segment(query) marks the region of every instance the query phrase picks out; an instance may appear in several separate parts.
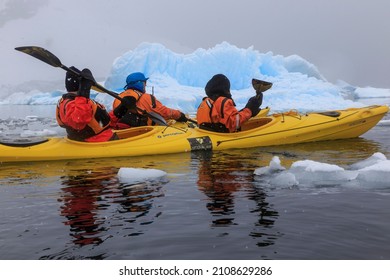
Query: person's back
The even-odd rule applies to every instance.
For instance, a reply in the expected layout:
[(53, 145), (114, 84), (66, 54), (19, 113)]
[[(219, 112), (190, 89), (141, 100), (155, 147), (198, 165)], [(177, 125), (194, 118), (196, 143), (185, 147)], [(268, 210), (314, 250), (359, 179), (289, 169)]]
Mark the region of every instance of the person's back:
[(114, 100), (113, 105), (113, 113), (118, 119), (116, 123), (116, 129), (122, 129), (132, 127), (147, 125), (155, 125), (152, 119), (148, 118), (143, 112), (153, 112), (158, 114), (166, 120), (173, 119), (180, 122), (185, 122), (188, 120), (185, 115), (181, 111), (164, 106), (163, 104), (152, 95), (146, 92), (146, 83), (148, 79), (144, 75), (143, 73), (137, 72), (128, 75), (126, 81), (126, 85), (123, 92), (118, 95), (122, 98), (125, 99), (127, 103), (132, 104), (132, 109), (128, 110), (125, 106), (122, 106), (118, 100)]
[(241, 126), (253, 116), (257, 115), (260, 110), (261, 101), (255, 97), (251, 97), (243, 110), (238, 111), (230, 93), (230, 81), (224, 74), (217, 74), (210, 79), (206, 85), (205, 90), (207, 97), (204, 98), (198, 108), (197, 113), (197, 118), (198, 126), (202, 129), (220, 132), (235, 132), (240, 130)]
[(65, 84), (68, 93), (64, 94), (57, 104), (56, 111), (56, 115), (57, 123), (62, 127), (66, 129), (68, 138), (76, 141), (95, 142), (102, 142), (117, 139), (117, 137), (110, 127), (110, 122), (111, 118), (103, 105), (91, 99), (90, 98), (90, 90), (94, 79), (89, 69), (84, 69), (80, 72), (77, 68), (71, 67), (72, 71), (78, 72), (86, 78), (81, 78), (70, 71), (66, 73)]

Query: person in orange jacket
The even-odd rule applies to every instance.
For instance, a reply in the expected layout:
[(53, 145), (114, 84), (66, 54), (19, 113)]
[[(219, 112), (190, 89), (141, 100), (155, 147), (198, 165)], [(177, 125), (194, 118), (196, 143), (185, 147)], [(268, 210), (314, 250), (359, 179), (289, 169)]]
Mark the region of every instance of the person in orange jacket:
[(78, 69), (73, 66), (69, 68), (76, 72), (80, 73), (82, 77), (73, 73), (74, 72), (67, 71), (65, 79), (65, 86), (68, 92), (62, 96), (57, 105), (56, 110), (56, 115), (57, 123), (62, 127), (66, 129), (68, 138), (72, 140), (90, 142), (101, 142), (119, 139), (116, 134), (115, 134), (110, 126), (112, 116), (108, 113), (103, 105), (91, 99), (90, 98), (90, 90), (92, 85), (95, 80), (90, 70), (86, 68), (80, 72)]
[(238, 111), (230, 93), (230, 81), (224, 74), (216, 74), (210, 79), (206, 85), (205, 90), (207, 97), (204, 98), (198, 108), (197, 113), (197, 121), (199, 128), (219, 132), (229, 133), (239, 131), (242, 125), (252, 117), (257, 115), (260, 111), (260, 107), (262, 103), (262, 93), (260, 92), (255, 96), (250, 98), (245, 106), (242, 110)]
[(148, 78), (146, 78), (144, 74), (140, 72), (136, 72), (128, 75), (126, 81), (126, 85), (123, 92), (118, 95), (126, 102), (120, 102), (119, 100), (115, 99), (113, 103), (113, 114), (118, 118), (115, 122), (115, 129), (123, 129), (131, 127), (150, 125), (155, 125), (154, 121), (145, 114), (146, 111), (148, 113), (153, 112), (158, 114), (166, 120), (173, 119), (180, 122), (187, 122), (188, 120), (184, 113), (178, 110), (166, 107), (152, 95), (146, 92), (146, 85)]

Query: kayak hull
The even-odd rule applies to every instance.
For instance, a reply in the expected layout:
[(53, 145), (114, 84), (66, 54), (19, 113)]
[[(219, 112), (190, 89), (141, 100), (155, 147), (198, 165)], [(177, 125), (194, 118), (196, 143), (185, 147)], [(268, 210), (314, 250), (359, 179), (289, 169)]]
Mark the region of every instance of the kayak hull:
[(168, 126), (146, 126), (117, 131), (120, 140), (98, 143), (77, 142), (66, 138), (49, 138), (43, 142), (17, 146), (19, 145), (0, 144), (0, 162), (20, 162), (82, 159), (89, 158), (126, 157), (189, 152), (197, 150), (219, 150), (293, 144), (307, 142), (354, 138), (363, 134), (376, 125), (390, 109), (386, 106), (370, 106), (362, 108), (353, 108), (342, 110), (304, 114), (293, 111), (261, 117), (255, 117), (242, 126), (242, 131), (235, 133), (218, 133), (191, 127), (186, 124), (178, 123)]

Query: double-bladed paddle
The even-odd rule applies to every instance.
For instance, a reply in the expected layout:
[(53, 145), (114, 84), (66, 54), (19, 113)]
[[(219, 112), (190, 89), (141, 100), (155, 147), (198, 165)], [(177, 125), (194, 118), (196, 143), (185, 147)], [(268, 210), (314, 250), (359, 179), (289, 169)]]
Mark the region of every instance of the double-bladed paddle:
[[(93, 84), (93, 88), (98, 91), (106, 93), (122, 102), (122, 98), (116, 93), (105, 88), (96, 82), (96, 81), (84, 76), (79, 72), (72, 69), (62, 64), (59, 58), (57, 57), (49, 51), (43, 48), (36, 46), (23, 46), (21, 47), (16, 47), (15, 50), (25, 53), (36, 58), (54, 67), (58, 67), (64, 70), (72, 73), (78, 76), (91, 80)], [(137, 107), (137, 110), (145, 114), (152, 119), (159, 125), (167, 126), (166, 120), (159, 115), (155, 113), (152, 114), (141, 109)]]

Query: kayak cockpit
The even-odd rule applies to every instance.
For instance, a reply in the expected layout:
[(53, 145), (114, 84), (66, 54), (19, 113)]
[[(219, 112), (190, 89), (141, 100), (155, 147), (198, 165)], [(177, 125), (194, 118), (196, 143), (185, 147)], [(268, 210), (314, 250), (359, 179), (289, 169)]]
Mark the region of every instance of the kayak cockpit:
[(245, 123), (241, 126), (241, 131), (246, 131), (264, 126), (273, 121), (275, 119), (268, 117), (264, 117), (260, 118), (254, 118)]
[(141, 126), (143, 127), (138, 127), (120, 130), (117, 130), (115, 131), (119, 138), (120, 139), (127, 139), (132, 138), (143, 135), (149, 132), (153, 131), (154, 127), (152, 126)]

